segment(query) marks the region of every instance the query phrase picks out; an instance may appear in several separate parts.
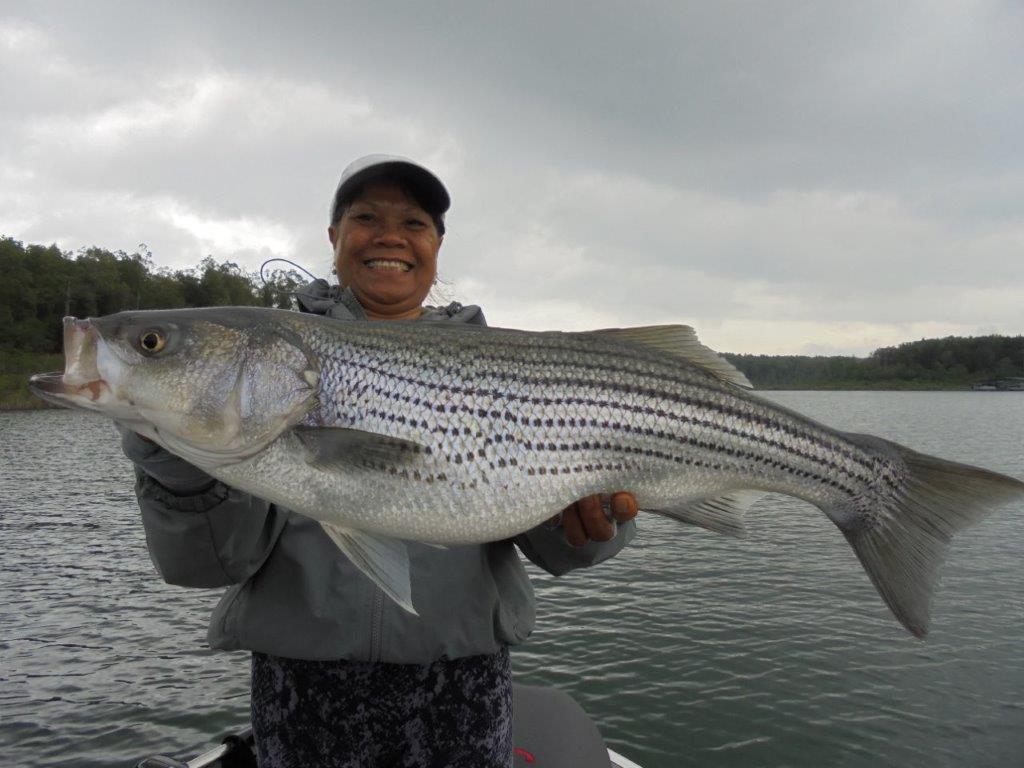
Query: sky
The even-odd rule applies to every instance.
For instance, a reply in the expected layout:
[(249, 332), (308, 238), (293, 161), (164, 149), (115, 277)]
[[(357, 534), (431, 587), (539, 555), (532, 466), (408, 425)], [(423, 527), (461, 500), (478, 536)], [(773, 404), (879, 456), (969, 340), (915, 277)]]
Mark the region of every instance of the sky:
[(250, 2), (3, 2), (0, 10), (0, 235), (74, 251), (93, 245), (132, 253), (145, 242), (158, 266), (191, 268), (207, 255), (255, 270), (265, 258), (286, 257), (327, 278), (332, 258), (326, 234), (329, 203), (342, 168), (357, 156), (378, 152), (407, 155), (434, 169), (453, 195), (439, 267), (446, 296), (482, 306), (492, 326), (568, 330), (667, 323), (691, 324), (705, 343), (721, 351), (772, 354), (866, 354), (876, 348), (938, 335), (1024, 334), (1024, 4), (1016, 2), (602, 2)]

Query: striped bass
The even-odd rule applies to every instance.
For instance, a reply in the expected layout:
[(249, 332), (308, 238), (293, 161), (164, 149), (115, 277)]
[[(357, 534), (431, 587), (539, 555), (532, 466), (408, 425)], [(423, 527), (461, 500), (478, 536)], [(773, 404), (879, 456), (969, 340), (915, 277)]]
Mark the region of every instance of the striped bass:
[(125, 424), (227, 484), (315, 519), (349, 559), (404, 608), (413, 611), (404, 538), (442, 545), (501, 540), (535, 527), (581, 497), (627, 489), (642, 509), (729, 535), (743, 535), (742, 513), (765, 492), (783, 493), (814, 503), (843, 532), (885, 602), (908, 631), (921, 638), (927, 632), (931, 594), (950, 538), (994, 506), (1024, 496), (1024, 483), (1010, 477), (928, 456), (878, 437), (841, 432), (756, 396), (741, 373), (701, 344), (688, 326), (667, 326), (572, 333), (524, 331), (423, 322), (344, 322), (287, 311), (251, 307), (126, 312), (91, 320), (65, 319), (65, 372), (32, 377), (32, 390), (54, 403), (103, 413)]

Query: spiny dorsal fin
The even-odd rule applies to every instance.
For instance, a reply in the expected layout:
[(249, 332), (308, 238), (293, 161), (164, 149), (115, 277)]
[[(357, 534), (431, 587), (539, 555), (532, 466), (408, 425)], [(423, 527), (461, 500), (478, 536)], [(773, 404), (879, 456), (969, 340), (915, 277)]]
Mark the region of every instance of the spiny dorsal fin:
[(689, 326), (679, 325), (662, 325), (604, 329), (589, 331), (585, 333), (616, 341), (640, 345), (681, 358), (706, 371), (718, 379), (751, 390), (753, 386), (745, 375), (717, 353), (700, 343), (693, 328)]

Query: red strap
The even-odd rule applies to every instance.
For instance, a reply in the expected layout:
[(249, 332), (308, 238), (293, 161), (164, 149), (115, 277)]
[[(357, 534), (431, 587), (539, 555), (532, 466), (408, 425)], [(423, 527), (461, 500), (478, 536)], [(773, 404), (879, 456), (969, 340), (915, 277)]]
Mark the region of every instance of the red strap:
[(528, 751), (524, 749), (516, 746), (513, 750), (513, 754), (523, 757), (526, 763), (530, 764), (535, 762), (535, 758), (533, 754)]

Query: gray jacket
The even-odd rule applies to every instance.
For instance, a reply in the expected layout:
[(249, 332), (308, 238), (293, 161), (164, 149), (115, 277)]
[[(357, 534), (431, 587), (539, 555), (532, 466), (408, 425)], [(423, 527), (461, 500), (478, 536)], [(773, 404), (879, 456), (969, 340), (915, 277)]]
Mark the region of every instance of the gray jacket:
[[(560, 529), (542, 526), (506, 541), (441, 549), (412, 542), (408, 544), (413, 595), (420, 616), (410, 615), (384, 596), (381, 590), (352, 566), (315, 521), (222, 484), (181, 459), (123, 429), (123, 450), (136, 464), (136, 486), (149, 552), (158, 572), (168, 583), (197, 587), (229, 587), (213, 613), (208, 633), (210, 646), (223, 649), (249, 649), (291, 658), (360, 660), (417, 663), (497, 651), (502, 645), (520, 643), (530, 635), (535, 620), (533, 591), (515, 546), (537, 565), (556, 576), (614, 556), (636, 533), (633, 522), (622, 525), (613, 541), (572, 548)], [(353, 294), (318, 280), (298, 294), (302, 310), (348, 321), (366, 319)], [(480, 308), (454, 303), (445, 308), (427, 308), (424, 319), (486, 325)]]

